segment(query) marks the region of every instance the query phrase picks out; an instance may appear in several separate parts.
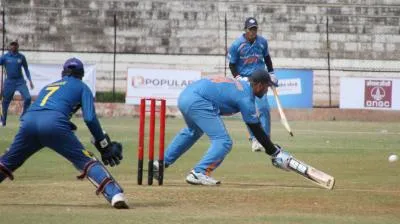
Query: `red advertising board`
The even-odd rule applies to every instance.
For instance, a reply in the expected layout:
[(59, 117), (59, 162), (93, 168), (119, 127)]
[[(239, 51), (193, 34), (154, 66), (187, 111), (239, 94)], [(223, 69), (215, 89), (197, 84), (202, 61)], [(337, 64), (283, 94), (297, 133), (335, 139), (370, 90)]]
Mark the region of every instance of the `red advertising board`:
[(392, 81), (390, 80), (365, 80), (364, 102), (364, 106), (368, 108), (391, 108), (392, 106)]

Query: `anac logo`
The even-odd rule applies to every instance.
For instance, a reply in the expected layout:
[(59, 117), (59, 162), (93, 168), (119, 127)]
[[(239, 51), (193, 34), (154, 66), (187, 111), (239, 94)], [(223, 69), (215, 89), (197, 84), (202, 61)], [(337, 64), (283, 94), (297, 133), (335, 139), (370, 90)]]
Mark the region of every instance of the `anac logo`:
[(390, 80), (365, 80), (365, 90), (364, 95), (365, 97), (364, 102), (364, 106), (370, 108), (391, 108), (392, 104), (392, 81)]

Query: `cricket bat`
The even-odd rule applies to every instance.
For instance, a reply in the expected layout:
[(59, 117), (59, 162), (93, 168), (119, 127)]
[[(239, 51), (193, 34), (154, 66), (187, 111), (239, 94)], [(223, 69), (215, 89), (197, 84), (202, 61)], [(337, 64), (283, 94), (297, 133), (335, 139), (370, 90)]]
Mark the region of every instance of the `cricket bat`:
[(281, 118), (281, 122), (282, 124), (292, 137), (293, 137), (293, 133), (289, 125), (286, 117), (282, 108), (281, 101), (280, 103), (279, 97), (277, 91), (275, 87), (271, 87), (273, 91), (278, 110)]
[(307, 179), (320, 186), (327, 189), (332, 190), (334, 187), (335, 181), (334, 177), (327, 174), (309, 165), (304, 162), (292, 157), (289, 162), (288, 166), (290, 170), (292, 170), (301, 175)]

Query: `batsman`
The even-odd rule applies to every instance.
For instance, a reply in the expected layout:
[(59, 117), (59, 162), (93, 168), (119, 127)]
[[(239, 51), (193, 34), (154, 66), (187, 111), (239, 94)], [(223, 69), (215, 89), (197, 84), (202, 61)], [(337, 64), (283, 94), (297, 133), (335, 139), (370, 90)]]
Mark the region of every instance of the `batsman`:
[[(110, 140), (109, 136), (103, 131), (96, 115), (93, 96), (91, 91), (87, 85), (82, 81), (84, 74), (84, 67), (82, 62), (76, 58), (70, 58), (64, 63), (62, 74), (62, 79), (46, 86), (41, 90), (37, 99), (28, 110), (21, 118), (21, 122), (19, 130), (8, 150), (0, 157), (0, 183), (7, 178), (14, 180), (14, 171), (18, 168), (31, 156), (43, 148), (47, 147), (53, 150), (71, 162), (80, 173), (77, 179), (84, 179), (85, 177), (97, 187), (96, 194), (102, 194), (113, 207), (119, 209), (124, 209), (128, 208), (123, 192), (122, 188), (112, 176), (104, 165), (114, 166), (119, 164), (122, 159), (122, 144)], [(93, 143), (100, 153), (103, 164), (95, 158), (91, 152), (87, 151), (77, 137), (74, 132), (77, 128), (70, 120), (71, 116), (82, 107), (83, 118), (93, 137)]]
[[(221, 116), (234, 114), (241, 112), (243, 120), (263, 147), (266, 154), (270, 155), (274, 165), (279, 168), (287, 170), (289, 161), (292, 157), (288, 152), (273, 144), (268, 135), (262, 128), (261, 124), (256, 112), (255, 103), (255, 98), (260, 98), (264, 96), (268, 88), (273, 84), (268, 72), (263, 69), (253, 72), (248, 81), (244, 81), (223, 77), (216, 77), (209, 79), (202, 79), (191, 84), (187, 88), (183, 90), (178, 99), (178, 105), (187, 126), (180, 131), (171, 142), (166, 150), (164, 163), (166, 168), (172, 165), (199, 140), (202, 135), (206, 134), (210, 140), (211, 144), (207, 151), (199, 162), (195, 165), (193, 169), (186, 177), (186, 182), (195, 185), (205, 185), (212, 186), (218, 185), (222, 182), (211, 177), (211, 173), (220, 165), (231, 150), (233, 145), (233, 141), (229, 135)], [(154, 177), (158, 179), (159, 165), (157, 161), (154, 162)]]

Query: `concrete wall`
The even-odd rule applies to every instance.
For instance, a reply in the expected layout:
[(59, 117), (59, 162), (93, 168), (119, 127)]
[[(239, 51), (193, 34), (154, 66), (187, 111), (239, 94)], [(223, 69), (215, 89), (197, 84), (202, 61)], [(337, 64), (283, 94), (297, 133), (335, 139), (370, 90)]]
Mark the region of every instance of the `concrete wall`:
[[(296, 109), (285, 110), (285, 113), (289, 121), (356, 121), (363, 121), (396, 122), (400, 122), (400, 111), (369, 110), (353, 109), (325, 108), (314, 108), (310, 110)], [(96, 114), (100, 117), (118, 117), (122, 116), (137, 117), (140, 115), (140, 108), (136, 105), (129, 105), (121, 103), (96, 103)], [(9, 114), (21, 114), (23, 107), (23, 102), (13, 100), (9, 109)], [(166, 114), (167, 118), (181, 117), (181, 114), (176, 107), (171, 106), (166, 108)], [(271, 120), (279, 122), (280, 118), (279, 112), (275, 109), (271, 109)], [(233, 116), (236, 118), (241, 119), (240, 113)], [(76, 115), (81, 116), (81, 111), (78, 111)]]
[[(6, 42), (18, 39), (21, 46), (21, 51), (25, 53), (30, 63), (49, 63), (60, 64), (69, 56), (79, 56), (87, 63), (97, 63), (98, 83), (97, 88), (101, 90), (111, 90), (111, 80), (113, 73), (114, 27), (114, 16), (117, 22), (116, 29), (116, 67), (117, 89), (124, 91), (127, 67), (140, 67), (184, 69), (197, 69), (203, 71), (204, 75), (225, 74), (225, 36), (228, 46), (242, 31), (244, 18), (255, 15), (260, 25), (259, 33), (269, 39), (271, 55), (276, 68), (315, 68), (314, 103), (320, 105), (326, 104), (328, 97), (328, 65), (327, 55), (329, 51), (332, 80), (332, 100), (337, 103), (339, 87), (338, 83), (341, 76), (399, 77), (400, 66), (397, 60), (400, 58), (400, 6), (397, 0), (255, 0), (243, 1), (227, 0), (223, 1), (199, 0), (163, 1), (157, 0), (3, 0), (0, 5), (5, 8)], [(227, 31), (225, 35), (225, 14), (227, 21)], [(329, 46), (327, 42), (327, 30), (329, 34)], [(369, 69), (376, 72), (362, 72)]]

